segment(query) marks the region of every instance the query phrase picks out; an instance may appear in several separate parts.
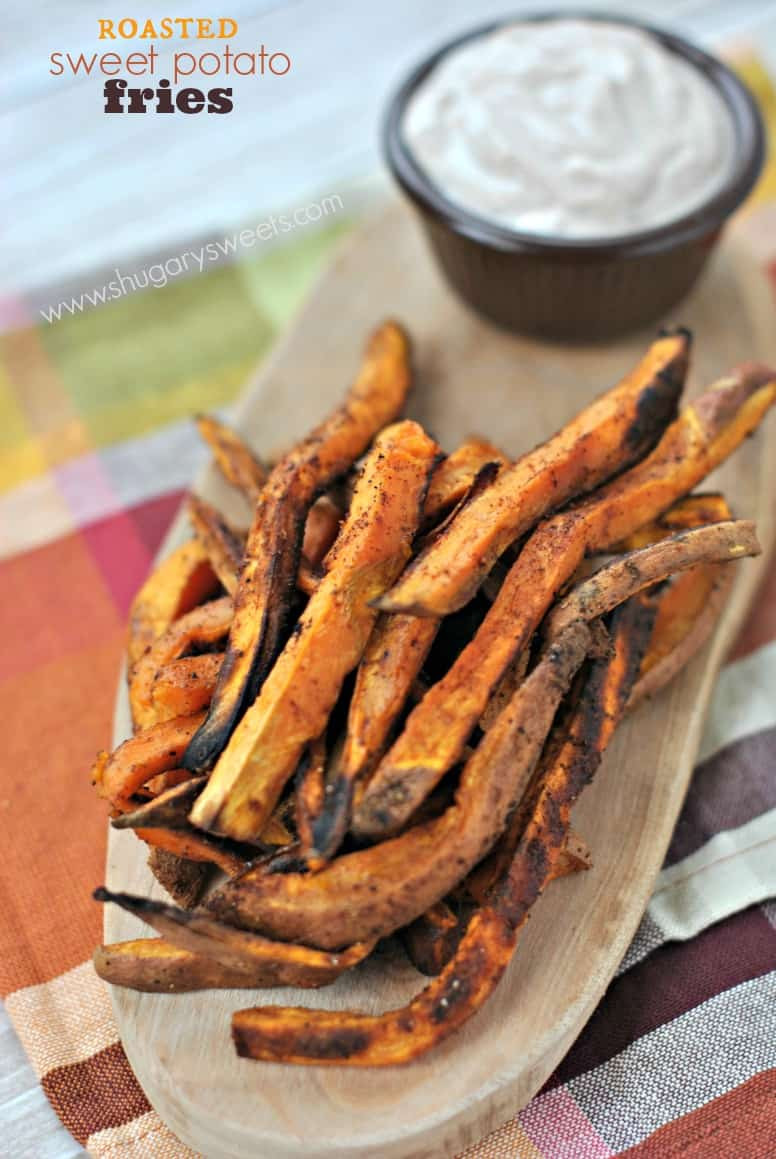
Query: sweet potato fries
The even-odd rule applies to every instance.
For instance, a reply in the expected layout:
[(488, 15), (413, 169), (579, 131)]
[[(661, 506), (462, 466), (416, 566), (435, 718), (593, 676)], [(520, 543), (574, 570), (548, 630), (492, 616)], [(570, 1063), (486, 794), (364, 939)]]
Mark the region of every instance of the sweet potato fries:
[[(758, 364), (742, 364), (679, 412), (691, 341), (685, 330), (661, 334), (638, 365), (545, 443), (512, 462), (487, 440), (472, 436), (446, 456), (416, 422), (398, 421), (410, 386), (409, 341), (396, 323), (384, 323), (370, 338), (360, 373), (340, 409), (273, 465), (264, 463), (236, 432), (205, 416), (197, 421), (221, 474), (249, 503), (253, 521), (246, 536), (199, 496), (188, 502), (193, 537), (158, 566), (132, 605), (128, 689), (135, 733), (111, 754), (100, 753), (91, 776), (118, 829), (131, 830), (154, 850), (152, 866), (166, 884), (180, 881), (179, 906), (100, 889), (95, 896), (140, 916), (159, 936), (98, 948), (94, 967), (115, 984), (155, 992), (327, 985), (367, 957), (378, 940), (397, 933), (416, 966), (433, 979), (407, 1007), (376, 1015), (263, 1004), (233, 1015), (235, 1048), (245, 1057), (285, 1063), (384, 1066), (410, 1062), (452, 1033), (488, 999), (510, 961), (528, 912), (551, 881), (591, 865), (583, 844), (569, 833), (571, 807), (594, 775), (622, 716), (665, 685), (709, 638), (730, 587), (733, 562), (759, 552), (755, 526), (731, 513), (724, 496), (691, 491), (755, 429), (776, 398), (776, 373)], [(185, 908), (205, 884), (201, 867), (221, 875), (195, 908)]]

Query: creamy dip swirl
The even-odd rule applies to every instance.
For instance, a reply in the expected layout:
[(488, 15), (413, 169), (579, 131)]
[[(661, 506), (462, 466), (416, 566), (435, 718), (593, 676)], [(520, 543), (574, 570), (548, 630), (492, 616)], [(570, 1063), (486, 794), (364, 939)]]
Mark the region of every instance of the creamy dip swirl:
[(733, 120), (721, 97), (703, 74), (647, 33), (623, 24), (564, 19), (519, 23), (472, 40), (445, 55), (411, 97), (402, 125), (405, 140), (424, 172), (448, 198), (484, 218), (522, 232), (576, 239), (606, 238), (659, 226), (692, 211), (721, 186), (732, 168), (735, 142)]

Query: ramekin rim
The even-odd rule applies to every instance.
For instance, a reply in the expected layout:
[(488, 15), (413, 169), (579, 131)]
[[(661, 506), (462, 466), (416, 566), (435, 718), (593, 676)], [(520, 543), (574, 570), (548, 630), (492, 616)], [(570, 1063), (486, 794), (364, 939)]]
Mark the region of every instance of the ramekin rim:
[[(454, 232), (488, 247), (506, 252), (587, 257), (634, 257), (675, 247), (716, 232), (751, 192), (761, 174), (765, 156), (765, 130), (762, 116), (752, 94), (726, 63), (678, 34), (647, 21), (611, 13), (578, 9), (550, 9), (538, 12), (518, 14), (484, 22), (450, 38), (420, 60), (392, 92), (381, 127), (382, 150), (390, 171), (401, 187), (423, 213), (436, 218)], [(460, 45), (512, 24), (561, 19), (582, 19), (637, 28), (651, 35), (702, 72), (722, 98), (733, 120), (737, 150), (733, 168), (726, 182), (691, 212), (649, 229), (609, 237), (569, 238), (518, 231), (486, 219), (446, 196), (423, 171), (400, 132), (408, 101), (419, 85), (446, 55)]]

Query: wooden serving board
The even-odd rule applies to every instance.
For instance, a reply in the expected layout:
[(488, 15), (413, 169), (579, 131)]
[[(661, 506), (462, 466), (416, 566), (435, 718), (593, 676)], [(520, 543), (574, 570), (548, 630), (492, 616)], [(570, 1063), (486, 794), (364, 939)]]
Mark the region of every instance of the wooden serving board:
[[(773, 537), (773, 465), (776, 458), (776, 421), (772, 419), (711, 481), (725, 490), (737, 515), (756, 519), (765, 555), (737, 565), (734, 591), (713, 640), (670, 688), (623, 723), (595, 781), (574, 812), (574, 825), (593, 847), (594, 869), (554, 884), (536, 906), (509, 971), (486, 1007), (452, 1038), (410, 1067), (379, 1070), (280, 1066), (237, 1059), (229, 1036), (232, 1011), (266, 1001), (378, 1010), (402, 1004), (425, 983), (394, 946), (322, 991), (207, 992), (175, 997), (113, 989), (116, 1017), (129, 1060), (155, 1109), (182, 1141), (211, 1158), (353, 1159), (454, 1155), (512, 1116), (542, 1085), (584, 1026), (616, 969), (644, 911), (686, 791), (715, 674), (753, 598)], [(476, 430), (516, 455), (544, 438), (637, 361), (655, 329), (606, 345), (560, 347), (505, 335), (463, 309), (443, 285), (407, 210), (393, 205), (350, 239), (329, 268), (274, 355), (245, 393), (238, 422), (262, 453), (271, 454), (303, 434), (337, 402), (354, 373), (367, 332), (387, 314), (406, 322), (415, 342), (417, 385), (410, 409), (448, 449)], [(696, 333), (689, 395), (746, 358), (776, 359), (773, 303), (760, 271), (727, 240), (697, 291), (674, 314)], [(110, 888), (162, 896), (145, 865), (145, 848), (129, 833), (110, 832), (107, 878)], [(121, 940), (150, 932), (116, 907), (105, 908), (105, 941)], [(228, 507), (234, 500), (211, 471), (200, 483), (205, 494)], [(117, 742), (131, 731), (124, 691), (118, 706)], [(186, 533), (180, 519), (166, 548)]]

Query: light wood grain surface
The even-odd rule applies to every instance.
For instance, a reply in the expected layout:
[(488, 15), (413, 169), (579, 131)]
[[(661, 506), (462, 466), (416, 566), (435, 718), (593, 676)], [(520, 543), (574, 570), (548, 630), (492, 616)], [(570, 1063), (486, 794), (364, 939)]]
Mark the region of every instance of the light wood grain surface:
[[(490, 1002), (463, 1030), (412, 1067), (370, 1072), (335, 1068), (292, 1068), (237, 1059), (228, 1026), (233, 1010), (265, 1001), (375, 1010), (403, 1004), (423, 982), (393, 947), (323, 991), (217, 992), (170, 997), (113, 989), (115, 1011), (129, 1059), (154, 1106), (180, 1138), (214, 1159), (254, 1155), (312, 1159), (452, 1155), (516, 1112), (543, 1083), (585, 1024), (626, 950), (650, 894), (686, 790), (714, 677), (748, 606), (764, 563), (764, 557), (737, 565), (733, 594), (714, 639), (671, 687), (624, 722), (594, 784), (575, 811), (574, 826), (593, 846), (593, 870), (555, 884), (537, 906), (510, 969)], [(606, 346), (557, 348), (500, 333), (463, 310), (438, 279), (407, 210), (395, 207), (368, 225), (338, 256), (273, 358), (246, 393), (240, 423), (261, 450), (272, 452), (303, 432), (337, 400), (355, 368), (365, 335), (384, 314), (405, 320), (415, 340), (418, 383), (410, 409), (448, 448), (475, 429), (517, 454), (547, 435), (636, 361), (653, 330)], [(760, 273), (728, 242), (697, 292), (674, 315), (696, 331), (690, 396), (743, 358), (775, 356), (771, 303)], [(764, 547), (773, 541), (771, 502), (776, 429), (771, 422), (711, 479), (725, 490), (737, 515), (756, 518)], [(130, 833), (111, 833), (107, 881), (111, 888), (160, 895), (147, 870), (143, 848)], [(106, 941), (139, 936), (140, 922), (109, 906), (105, 926)], [(129, 733), (126, 701), (121, 693), (116, 740)], [(218, 502), (224, 497), (211, 474), (202, 486)]]

